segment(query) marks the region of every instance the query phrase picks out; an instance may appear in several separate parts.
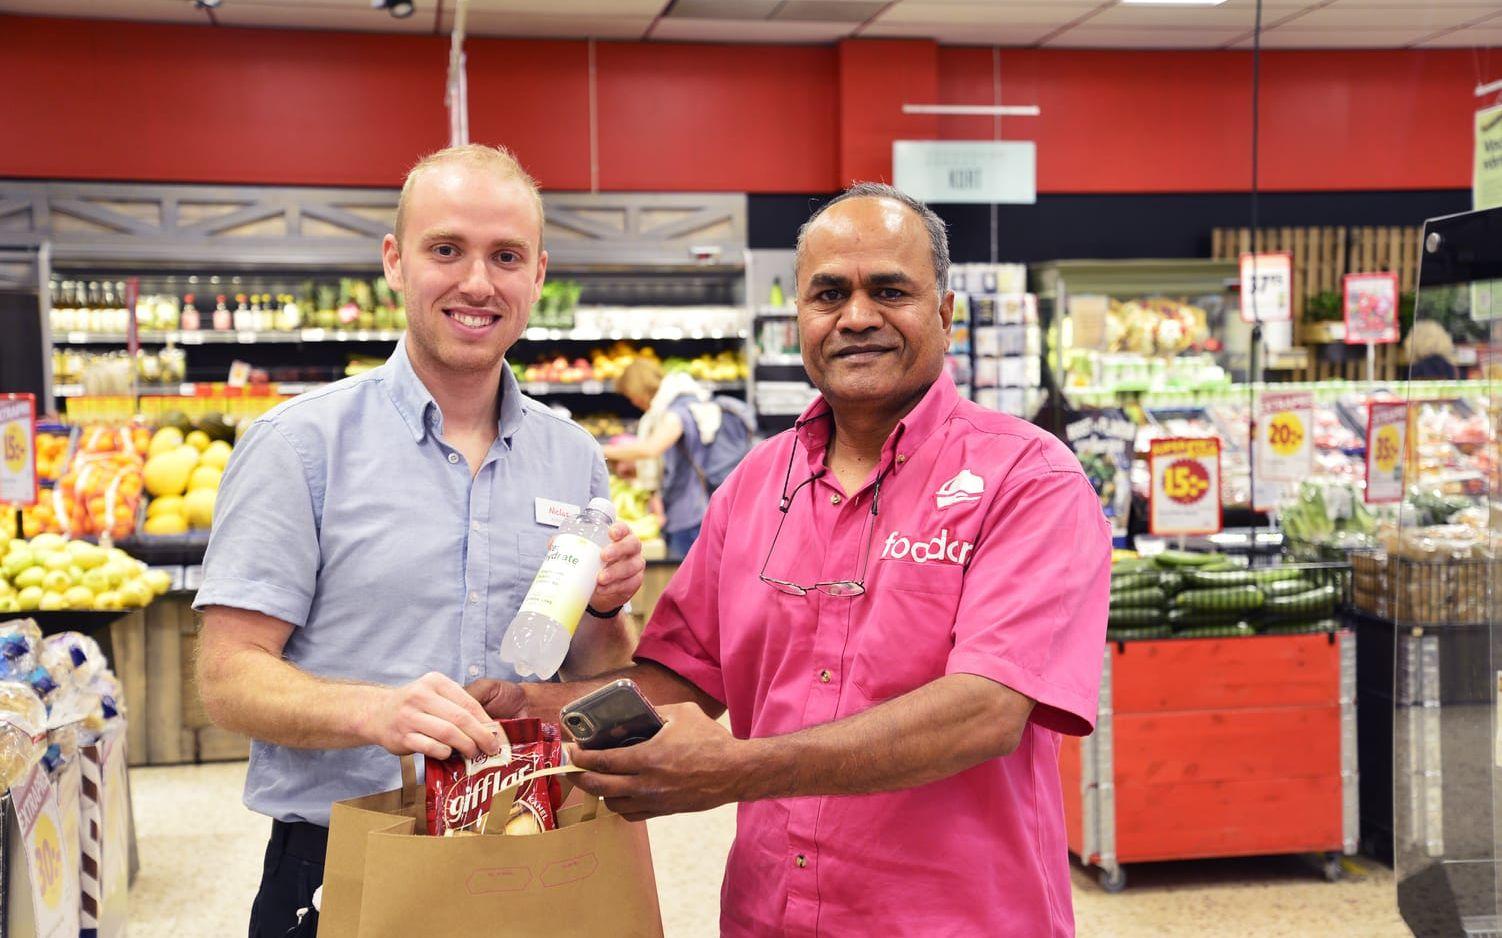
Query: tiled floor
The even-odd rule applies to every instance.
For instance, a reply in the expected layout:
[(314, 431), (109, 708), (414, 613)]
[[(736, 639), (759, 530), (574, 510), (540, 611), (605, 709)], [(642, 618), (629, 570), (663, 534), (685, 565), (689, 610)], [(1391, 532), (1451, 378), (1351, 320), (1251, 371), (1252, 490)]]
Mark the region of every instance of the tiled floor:
[[(1395, 911), (1392, 873), (1379, 866), (1358, 862), (1358, 874), (1336, 884), (1323, 882), (1311, 860), (1284, 857), (1204, 863), (1157, 864), (1130, 868), (1128, 889), (1120, 895), (1105, 895), (1089, 872), (1076, 868), (1073, 879), (1078, 933), (1089, 938), (1121, 938), (1220, 935), (1248, 938), (1302, 936), (1397, 938), (1408, 935)], [(268, 822), (241, 807), (239, 797), (245, 769), (243, 763), (133, 770), (132, 778), (142, 870), (131, 895), (130, 934), (182, 938), (219, 938), (244, 934), (247, 909), (259, 875)], [(734, 809), (728, 806), (705, 814), (663, 818), (649, 823), (667, 938), (712, 938), (716, 933), (718, 894), (724, 859), (734, 828)]]

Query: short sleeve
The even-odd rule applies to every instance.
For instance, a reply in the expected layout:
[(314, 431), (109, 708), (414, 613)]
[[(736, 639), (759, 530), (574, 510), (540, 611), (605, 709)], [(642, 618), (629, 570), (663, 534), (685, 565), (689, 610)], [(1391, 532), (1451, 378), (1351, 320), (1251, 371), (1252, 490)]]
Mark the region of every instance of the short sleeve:
[(609, 473), (604, 461), (602, 452), (596, 443), (591, 452), (592, 463), (590, 485), (590, 498), (611, 498), (609, 479)]
[(720, 566), (726, 528), (726, 518), (731, 500), (728, 482), (717, 492), (705, 517), (701, 532), (656, 604), (653, 614), (645, 629), (634, 656), (638, 660), (649, 660), (669, 669), (721, 703), (727, 704), (720, 654), (718, 605)]
[(1111, 551), (1110, 533), (1093, 490), (1079, 471), (1053, 470), (1019, 481), (999, 494), (967, 570), (954, 628), (954, 644), (945, 673), (971, 673), (992, 679), (1036, 701), (1032, 721), (1068, 735), (1086, 736), (1094, 726), (1105, 642)]
[(264, 420), (255, 422), (235, 448), (220, 485), (208, 549), (204, 561), (204, 579), (192, 605), (197, 610), (220, 605), (256, 611), (300, 627), (305, 624), (314, 595), (320, 555), (314, 505), (305, 464), (286, 435), (272, 423)]

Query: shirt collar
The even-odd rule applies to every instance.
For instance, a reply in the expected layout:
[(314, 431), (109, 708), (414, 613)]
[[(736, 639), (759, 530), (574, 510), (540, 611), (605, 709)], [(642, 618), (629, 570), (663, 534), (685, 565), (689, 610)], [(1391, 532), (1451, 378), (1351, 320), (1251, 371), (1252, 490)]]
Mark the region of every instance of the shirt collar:
[[(393, 404), (413, 435), (414, 441), (420, 443), (430, 431), (442, 434), (442, 415), (431, 393), (416, 374), (412, 366), (404, 339), (398, 342), (386, 365), (387, 374), (383, 383)], [(503, 362), (501, 373), (498, 437), (508, 443), (519, 429), (526, 410), (519, 385), (509, 365)]]
[[(904, 465), (932, 434), (950, 418), (959, 402), (958, 390), (948, 372), (943, 372), (912, 410), (902, 418), (887, 439), (882, 452), (881, 465), (885, 468), (894, 461), (897, 466)], [(828, 444), (833, 427), (832, 408), (821, 394), (806, 409), (795, 424), (795, 431), (808, 456), (810, 471), (815, 471), (823, 465)]]

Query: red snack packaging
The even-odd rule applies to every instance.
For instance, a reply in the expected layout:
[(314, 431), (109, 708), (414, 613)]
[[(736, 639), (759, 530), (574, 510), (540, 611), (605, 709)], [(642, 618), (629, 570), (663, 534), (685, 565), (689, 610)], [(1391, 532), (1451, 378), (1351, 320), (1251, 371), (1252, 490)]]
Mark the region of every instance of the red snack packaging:
[(500, 720), (495, 728), (501, 739), (501, 751), (495, 755), (467, 759), (457, 753), (445, 760), (425, 760), (427, 827), (429, 835), (446, 836), (461, 832), (523, 834), (556, 829), (556, 812), (561, 800), (561, 787), (557, 776), (522, 782), (508, 818), (487, 818), (495, 795), (522, 776), (562, 764), (562, 744), (558, 726), (535, 719)]

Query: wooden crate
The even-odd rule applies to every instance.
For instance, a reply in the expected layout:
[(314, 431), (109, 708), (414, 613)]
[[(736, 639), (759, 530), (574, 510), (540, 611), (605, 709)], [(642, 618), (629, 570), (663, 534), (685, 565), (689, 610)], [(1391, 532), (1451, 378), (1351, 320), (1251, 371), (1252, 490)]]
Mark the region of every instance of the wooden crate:
[[(1332, 330), (1328, 323), (1304, 322), (1304, 311), (1310, 300), (1323, 293), (1339, 293), (1345, 273), (1391, 271), (1398, 274), (1401, 293), (1416, 290), (1420, 257), (1421, 227), (1360, 227), (1261, 228), (1254, 237), (1250, 229), (1215, 229), (1212, 233), (1212, 252), (1215, 259), (1234, 260), (1248, 251), (1291, 251), (1295, 276), (1293, 306), (1295, 330), (1300, 342), (1315, 349), (1306, 366), (1284, 371), (1283, 377), (1293, 381), (1364, 380), (1368, 376), (1365, 358), (1340, 360), (1318, 354), (1317, 346), (1342, 342), (1344, 330)], [(1381, 382), (1404, 378), (1407, 359), (1398, 345), (1383, 345), (1376, 348), (1373, 377)]]
[(1354, 704), (1350, 685), (1354, 678), (1354, 635), (1265, 636), (1228, 639), (1183, 639), (1116, 643), (1107, 648), (1097, 733), (1088, 739), (1063, 738), (1060, 763), (1067, 833), (1071, 852), (1113, 875), (1129, 862), (1307, 852), (1353, 852), (1355, 848), (1355, 742), (1342, 723)]
[(168, 593), (143, 610), (119, 621), (112, 628), (116, 670), (126, 695), (129, 757), (131, 765), (166, 765), (247, 758), (249, 750), (249, 739), (211, 725), (197, 691), (194, 665), (199, 621), (191, 606), (192, 593)]

